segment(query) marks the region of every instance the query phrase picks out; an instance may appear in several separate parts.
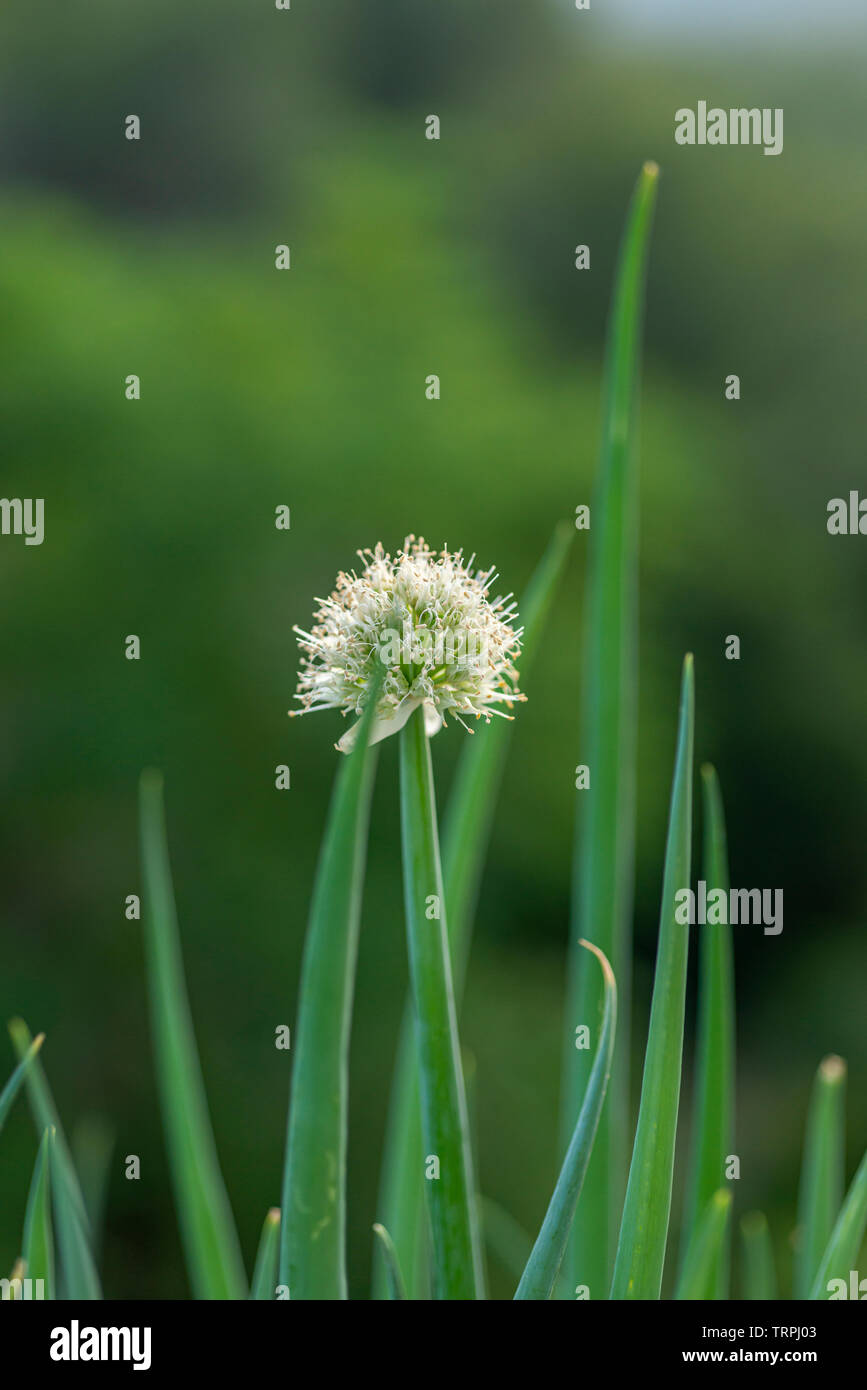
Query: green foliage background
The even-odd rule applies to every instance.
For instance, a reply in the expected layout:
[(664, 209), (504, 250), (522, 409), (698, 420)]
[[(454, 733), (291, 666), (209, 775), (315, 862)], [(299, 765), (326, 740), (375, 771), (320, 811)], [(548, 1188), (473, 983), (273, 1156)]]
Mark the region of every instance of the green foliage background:
[[(698, 757), (715, 761), (726, 792), (733, 884), (785, 889), (783, 936), (738, 928), (740, 1210), (763, 1204), (787, 1268), (807, 1092), (819, 1056), (835, 1050), (850, 1060), (850, 1166), (866, 1142), (864, 982), (866, 542), (826, 535), (826, 502), (864, 484), (865, 226), (863, 53), (629, 46), (563, 4), (335, 2), (281, 13), (235, 0), (125, 7), (103, 0), (82, 7), (22, 6), (0, 20), (0, 394), (4, 495), (45, 497), (45, 545), (0, 541), (0, 912), (0, 1018), (20, 1013), (47, 1037), (43, 1055), (65, 1122), (104, 1114), (116, 1131), (105, 1241), (105, 1286), (120, 1297), (186, 1295), (154, 1088), (139, 926), (123, 919), (124, 896), (139, 891), (135, 786), (142, 765), (162, 767), (189, 986), (220, 1154), (250, 1264), (265, 1209), (278, 1200), (290, 1059), (272, 1046), (275, 1026), (293, 1022), (303, 929), (335, 762), (336, 715), (288, 723), (297, 661), (292, 632), (362, 545), (398, 546), (408, 531), (475, 552), (519, 594), (557, 519), (589, 499), (597, 446), (604, 321), (622, 215), (641, 160), (656, 157), (663, 171), (650, 274), (642, 416), (642, 569), (636, 1047), (645, 1039), (681, 653), (696, 652)], [(483, 1188), (535, 1232), (556, 1176), (557, 1095), (573, 795), (584, 554), (579, 538), (516, 731), (483, 892), (462, 1026), (474, 1074)], [(349, 1207), (351, 1294), (366, 1295), (385, 1104), (406, 979), (398, 846), (396, 748), (383, 746), (375, 800), (354, 1029)], [(785, 153), (675, 146), (673, 112), (704, 97), (721, 105), (784, 106)], [(0, 1148), (0, 1269), (16, 1257), (35, 1140), (21, 1105)], [(463, 731), (454, 725), (433, 745), (442, 803)], [(292, 792), (274, 791), (273, 768), (291, 765)], [(142, 1181), (124, 1181), (125, 1154), (141, 1155)], [(274, 271), (274, 246), (291, 245), (292, 271)], [(122, 137), (128, 112), (142, 117), (140, 144)], [(727, 373), (741, 375), (742, 401), (723, 400)], [(142, 661), (124, 660), (125, 634), (142, 637)], [(726, 634), (742, 637), (741, 662), (723, 660)], [(423, 139), (427, 113), (441, 115), (442, 140)], [(574, 271), (577, 243), (591, 245), (591, 271)], [(142, 377), (141, 402), (123, 399), (129, 372)], [(291, 533), (273, 527), (279, 503), (292, 506)], [(428, 373), (442, 377), (442, 401), (424, 399)], [(492, 1265), (494, 1294), (510, 1291), (505, 1273)]]

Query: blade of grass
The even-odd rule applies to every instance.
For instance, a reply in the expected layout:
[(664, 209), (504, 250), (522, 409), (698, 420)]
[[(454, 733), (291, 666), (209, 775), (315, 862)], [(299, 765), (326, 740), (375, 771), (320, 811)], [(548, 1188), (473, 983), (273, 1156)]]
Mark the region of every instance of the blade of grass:
[(5, 1087), (0, 1095), (0, 1131), (4, 1125), (19, 1090), (25, 1080), (29, 1066), (39, 1051), (44, 1040), (44, 1034), (39, 1034), (32, 1042), (23, 1058), (18, 1063)]
[[(475, 905), (498, 789), (511, 737), (511, 722), (496, 720), (464, 741), (444, 822), (442, 850), (443, 877), (456, 1005), (460, 1007)], [(424, 1296), (424, 1181), (419, 1160), (422, 1154), (421, 1120), (411, 1001), (407, 1001), (400, 1037), (391, 1094), (379, 1203), (385, 1225), (393, 1237), (412, 1300)], [(537, 651), (546, 619), (565, 565), (575, 530), (570, 524), (559, 524), (530, 580), (521, 603), (520, 616), (524, 631), (520, 666), (522, 688), (527, 689), (527, 676)], [(388, 1296), (387, 1271), (378, 1249), (375, 1260), (373, 1292), (375, 1299)]]
[[(734, 1147), (734, 1090), (735, 1042), (734, 987), (731, 928), (727, 925), (702, 926), (699, 943), (699, 988), (692, 1149), (681, 1254), (681, 1274), (685, 1272), (685, 1262), (715, 1192), (724, 1181), (726, 1159)], [(706, 765), (701, 768), (704, 812), (703, 875), (709, 893), (718, 888), (728, 894), (730, 884), (724, 811), (718, 777), (713, 767)], [(698, 1297), (727, 1299), (730, 1275), (730, 1226), (726, 1221), (708, 1289)]]
[(377, 669), (353, 749), (339, 763), (318, 866), (303, 956), (283, 1183), (279, 1282), (289, 1287), (292, 1300), (341, 1300), (347, 1297), (346, 1258), (346, 1171), (348, 1108), (348, 1058), (368, 829), (376, 756), (368, 745), (383, 670)]
[(844, 1280), (848, 1289), (850, 1272), (855, 1268), (867, 1224), (867, 1154), (866, 1152), (853, 1179), (820, 1262), (809, 1296), (811, 1300), (827, 1300), (830, 1296), (829, 1283), (836, 1278)]
[(27, 1276), (33, 1280), (43, 1280), (43, 1297), (47, 1300), (54, 1300), (54, 1247), (50, 1206), (51, 1200), (49, 1168), (50, 1162), (50, 1147), (53, 1141), (53, 1135), (51, 1129), (46, 1129), (39, 1146), (26, 1207), (22, 1247)]
[[(29, 1101), (38, 1135), (41, 1139), (46, 1129), (53, 1131), (53, 1139), (49, 1147), (49, 1166), (59, 1261), (58, 1296), (67, 1299), (100, 1300), (102, 1292), (90, 1241), (90, 1227), (78, 1178), (40, 1058), (35, 1058), (27, 1071), (26, 1080)], [(19, 1018), (9, 1023), (9, 1032), (19, 1058), (25, 1057), (33, 1044), (27, 1025)]]
[(616, 1029), (617, 995), (615, 979), (609, 963), (600, 949), (586, 941), (582, 944), (596, 955), (602, 967), (604, 982), (604, 1015), (587, 1091), (551, 1202), (515, 1295), (516, 1300), (542, 1300), (551, 1298), (555, 1292), (578, 1200), (586, 1173), (606, 1094), (611, 1067)]
[(280, 1208), (271, 1208), (266, 1215), (259, 1242), (251, 1286), (250, 1299), (254, 1301), (274, 1301), (276, 1292), (279, 1246), (280, 1220)]
[(611, 1292), (611, 1299), (659, 1299), (669, 1226), (682, 1060), (689, 929), (675, 921), (675, 893), (691, 884), (692, 791), (694, 724), (694, 680), (692, 656), (684, 660), (676, 756), (665, 858), (659, 937), (649, 1029), (638, 1120)]
[(695, 1227), (685, 1258), (675, 1294), (675, 1300), (705, 1300), (716, 1296), (716, 1277), (719, 1269), (724, 1242), (729, 1223), (732, 1195), (730, 1190), (723, 1188), (714, 1193), (705, 1211)]
[(240, 1247), (220, 1168), (211, 1126), (186, 989), (166, 833), (162, 774), (148, 769), (141, 775), (139, 793), (142, 873), (144, 886), (144, 934), (150, 1012), (160, 1099), (177, 1210), (190, 1280), (196, 1299), (243, 1299), (248, 1294)]
[(449, 1299), (475, 1299), (482, 1285), (483, 1275), (471, 1157), (466, 1096), (459, 1046), (447, 929), (430, 750), (421, 709), (415, 710), (400, 733), (400, 795), (405, 909), (419, 1067), (423, 1144), (418, 1163), (438, 1161), (439, 1177), (425, 1174), (433, 1256), (435, 1297)]
[(387, 1270), (389, 1285), (389, 1297), (393, 1300), (406, 1300), (406, 1290), (395, 1245), (386, 1228), (380, 1223), (374, 1223), (373, 1229), (383, 1253), (383, 1257)]
[(743, 1278), (745, 1299), (753, 1301), (769, 1301), (778, 1298), (778, 1287), (773, 1252), (767, 1220), (761, 1211), (745, 1214), (740, 1223), (743, 1255)]
[(844, 1181), (844, 1156), (846, 1063), (839, 1057), (832, 1055), (822, 1060), (815, 1079), (808, 1114), (798, 1207), (798, 1241), (795, 1258), (794, 1295), (796, 1299), (807, 1299), (841, 1207)]
[(569, 1286), (587, 1285), (593, 1297), (607, 1291), (624, 1188), (627, 1156), (629, 1039), (625, 1025), (630, 1013), (631, 933), (635, 827), (638, 552), (637, 420), (642, 306), (658, 171), (656, 164), (644, 165), (629, 210), (616, 275), (607, 339), (601, 452), (589, 537), (584, 645), (581, 688), (580, 761), (590, 768), (591, 788), (577, 793), (572, 878), (570, 943), (564, 1044), (561, 1143), (567, 1149), (588, 1082), (591, 1063), (587, 1052), (574, 1049), (575, 1027), (599, 1016), (603, 999), (599, 978), (578, 945), (580, 938), (594, 941), (608, 956), (618, 983), (622, 1020), (610, 1087), (567, 1256), (566, 1272)]

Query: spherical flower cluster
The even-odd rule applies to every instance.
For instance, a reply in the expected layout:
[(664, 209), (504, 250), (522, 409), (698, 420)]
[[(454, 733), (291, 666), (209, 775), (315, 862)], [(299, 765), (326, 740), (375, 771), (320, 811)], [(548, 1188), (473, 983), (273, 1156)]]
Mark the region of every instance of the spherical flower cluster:
[[(496, 577), (494, 570), (473, 572), (474, 555), (465, 563), (462, 552), (434, 551), (419, 537), (409, 536), (394, 558), (378, 543), (374, 550), (358, 551), (364, 569), (340, 574), (331, 597), (320, 601), (311, 632), (294, 627), (304, 658), (296, 697), (303, 707), (292, 714), (338, 707), (345, 714), (361, 715), (379, 663), (385, 667), (370, 739), (374, 743), (401, 729), (415, 709), (422, 707), (428, 733), (437, 732), (450, 712), (467, 728), (463, 715), (489, 720), (494, 713), (508, 718), (507, 709), (525, 697), (518, 691), (515, 662), (519, 654), (522, 630), (511, 626), (518, 613), (511, 595), (491, 600), (489, 590)], [(341, 752), (352, 748), (358, 726), (356, 722), (336, 745)]]

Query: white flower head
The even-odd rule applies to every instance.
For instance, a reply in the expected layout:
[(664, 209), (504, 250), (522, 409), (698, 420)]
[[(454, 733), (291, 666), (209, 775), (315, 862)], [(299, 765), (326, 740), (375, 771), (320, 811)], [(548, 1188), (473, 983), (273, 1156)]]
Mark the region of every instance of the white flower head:
[[(518, 614), (511, 594), (493, 600), (488, 594), (496, 576), (493, 569), (473, 572), (474, 555), (465, 563), (462, 552), (433, 551), (421, 537), (409, 536), (393, 558), (381, 546), (358, 552), (364, 569), (338, 575), (334, 593), (319, 606), (311, 632), (294, 627), (304, 657), (296, 697), (303, 707), (292, 714), (332, 708), (360, 717), (379, 662), (385, 667), (370, 739), (374, 743), (401, 729), (415, 709), (422, 707), (428, 734), (436, 733), (450, 712), (467, 728), (463, 715), (488, 720), (495, 714), (508, 718), (512, 703), (526, 699), (518, 690), (515, 662), (519, 656), (522, 631), (512, 625)], [(341, 751), (350, 751), (358, 732), (356, 722), (335, 746)]]

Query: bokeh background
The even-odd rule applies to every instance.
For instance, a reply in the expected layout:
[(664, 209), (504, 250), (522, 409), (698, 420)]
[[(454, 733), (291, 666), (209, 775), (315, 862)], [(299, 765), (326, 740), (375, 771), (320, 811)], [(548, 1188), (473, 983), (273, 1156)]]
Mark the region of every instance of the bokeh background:
[[(0, 398), (4, 495), (46, 498), (45, 544), (0, 539), (0, 731), (1, 1019), (20, 1014), (48, 1035), (43, 1057), (67, 1128), (95, 1152), (113, 1134), (104, 1238), (104, 1283), (115, 1297), (187, 1297), (154, 1086), (139, 924), (124, 919), (124, 897), (139, 890), (135, 789), (143, 765), (162, 767), (190, 994), (222, 1164), (249, 1260), (266, 1207), (278, 1201), (291, 1058), (273, 1047), (275, 1025), (294, 1022), (305, 917), (336, 758), (338, 715), (288, 722), (298, 660), (291, 631), (362, 545), (398, 546), (408, 531), (475, 551), (519, 594), (557, 521), (589, 498), (597, 453), (603, 332), (620, 227), (640, 162), (655, 157), (663, 169), (650, 271), (642, 411), (641, 670), (635, 1048), (645, 1039), (681, 655), (696, 652), (699, 757), (717, 762), (727, 802), (734, 883), (785, 889), (784, 934), (737, 928), (739, 1210), (766, 1209), (786, 1280), (806, 1101), (816, 1063), (831, 1050), (850, 1061), (849, 1171), (867, 1143), (865, 1008), (867, 540), (826, 535), (826, 502), (867, 483), (864, 15), (856, 5), (599, 3), (579, 14), (568, 0), (298, 1), (284, 14), (265, 0), (95, 1), (6, 7), (0, 25)], [(483, 1191), (535, 1231), (557, 1172), (557, 1107), (585, 552), (579, 537), (515, 733), (481, 896), (462, 1033), (473, 1058)], [(352, 1051), (350, 1261), (353, 1296), (366, 1297), (385, 1106), (406, 978), (400, 887), (395, 746), (382, 747), (372, 828)], [(712, 104), (785, 108), (785, 152), (676, 147), (673, 111), (704, 98)], [(35, 1142), (26, 1106), (19, 1105), (0, 1145), (0, 1270), (15, 1259)], [(465, 734), (453, 726), (435, 744), (441, 802)], [(691, 991), (682, 1117), (688, 1131), (694, 996)], [(276, 244), (291, 245), (292, 271), (274, 270)], [(740, 374), (742, 400), (724, 400), (724, 376)], [(274, 790), (277, 763), (291, 765), (292, 791)], [(492, 1260), (493, 1292), (510, 1294), (509, 1275)], [(126, 1154), (142, 1157), (142, 1180), (124, 1180)], [(723, 659), (728, 633), (741, 635), (741, 662)], [(591, 270), (574, 270), (576, 244), (591, 245)], [(124, 400), (127, 374), (141, 375), (142, 400)], [(276, 505), (292, 507), (291, 532), (274, 529)], [(141, 636), (141, 661), (123, 658), (128, 633)], [(425, 400), (427, 374), (441, 375), (441, 401)], [(123, 138), (128, 113), (141, 117), (141, 141)], [(438, 144), (423, 138), (428, 113), (443, 123)]]

